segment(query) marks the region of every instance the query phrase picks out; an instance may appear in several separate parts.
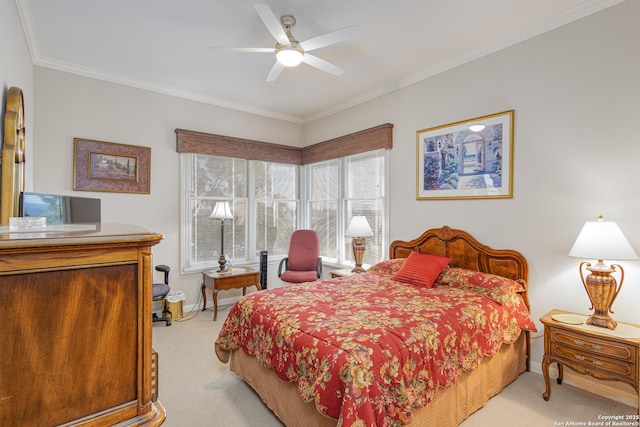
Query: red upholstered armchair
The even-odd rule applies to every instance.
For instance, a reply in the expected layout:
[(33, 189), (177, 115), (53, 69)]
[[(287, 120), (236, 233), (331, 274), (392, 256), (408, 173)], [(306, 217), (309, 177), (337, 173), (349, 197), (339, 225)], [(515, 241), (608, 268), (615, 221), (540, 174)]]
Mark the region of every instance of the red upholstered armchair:
[(291, 283), (298, 283), (318, 280), (321, 276), (322, 272), (322, 262), (320, 256), (320, 245), (319, 238), (316, 232), (312, 230), (295, 230), (291, 237), (288, 256), (282, 259), (279, 265), (278, 271), (278, 275), (283, 281)]

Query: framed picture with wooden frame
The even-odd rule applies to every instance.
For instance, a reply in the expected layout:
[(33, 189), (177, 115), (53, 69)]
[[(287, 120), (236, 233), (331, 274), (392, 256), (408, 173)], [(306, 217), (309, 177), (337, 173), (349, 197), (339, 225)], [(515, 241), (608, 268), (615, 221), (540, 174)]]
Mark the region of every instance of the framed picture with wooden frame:
[(490, 198), (513, 198), (513, 157), (514, 109), (503, 112), (421, 130), (416, 133), (417, 168), (416, 173), (416, 200)]
[(74, 137), (74, 190), (85, 191), (116, 192), (150, 194), (150, 169), (151, 151), (150, 147), (145, 147), (83, 139)]

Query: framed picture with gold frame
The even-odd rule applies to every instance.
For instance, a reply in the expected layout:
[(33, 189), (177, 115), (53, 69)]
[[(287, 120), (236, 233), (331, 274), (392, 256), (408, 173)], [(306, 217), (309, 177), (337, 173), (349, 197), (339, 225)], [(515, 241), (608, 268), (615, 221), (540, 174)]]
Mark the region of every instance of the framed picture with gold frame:
[(490, 198), (513, 198), (513, 155), (514, 109), (503, 112), (440, 126), (420, 130), (416, 132), (417, 169), (416, 200)]
[(139, 193), (150, 194), (150, 162), (151, 148), (145, 147), (75, 138), (74, 139), (74, 190), (89, 191)]

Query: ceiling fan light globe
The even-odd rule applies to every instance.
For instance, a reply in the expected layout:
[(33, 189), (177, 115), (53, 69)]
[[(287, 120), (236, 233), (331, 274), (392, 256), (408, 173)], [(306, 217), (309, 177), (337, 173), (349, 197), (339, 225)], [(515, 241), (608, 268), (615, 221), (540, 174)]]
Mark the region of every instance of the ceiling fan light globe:
[(294, 67), (298, 65), (302, 62), (303, 53), (296, 49), (292, 47), (286, 47), (281, 49), (276, 53), (276, 57), (279, 63), (287, 67)]

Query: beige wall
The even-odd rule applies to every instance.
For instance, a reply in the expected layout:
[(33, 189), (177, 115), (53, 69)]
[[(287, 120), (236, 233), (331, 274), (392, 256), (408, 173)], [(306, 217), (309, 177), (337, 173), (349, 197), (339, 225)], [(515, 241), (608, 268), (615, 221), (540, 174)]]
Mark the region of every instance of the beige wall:
[[(425, 229), (445, 224), (467, 230), (492, 247), (518, 249), (527, 256), (530, 266), (531, 301), (535, 320), (553, 307), (586, 312), (589, 303), (577, 273), (579, 261), (566, 255), (584, 222), (601, 215), (618, 222), (636, 250), (640, 251), (639, 179), (640, 135), (637, 124), (640, 113), (638, 74), (640, 62), (637, 46), (640, 34), (635, 18), (640, 15), (640, 2), (628, 1), (581, 20), (327, 118), (301, 126), (36, 67), (35, 72), (35, 126), (33, 158), (35, 192), (72, 193), (73, 137), (78, 137), (152, 147), (152, 179), (150, 195), (87, 193), (102, 198), (104, 221), (142, 224), (167, 236), (164, 242), (154, 249), (155, 262), (179, 266), (179, 157), (175, 152), (175, 127), (295, 145), (306, 145), (387, 122), (394, 123), (394, 148), (391, 154), (391, 212), (390, 239), (412, 239)], [(514, 198), (501, 200), (415, 201), (415, 138), (417, 130), (502, 111), (515, 108), (515, 135)], [(640, 262), (623, 262), (627, 279), (615, 307), (616, 319), (640, 323)], [(193, 303), (199, 289), (199, 276), (172, 274), (172, 287), (185, 292)], [(534, 339), (533, 369), (539, 371), (542, 354), (542, 338)], [(5, 66), (1, 64), (0, 77), (6, 81)], [(9, 66), (9, 74), (20, 69)]]

